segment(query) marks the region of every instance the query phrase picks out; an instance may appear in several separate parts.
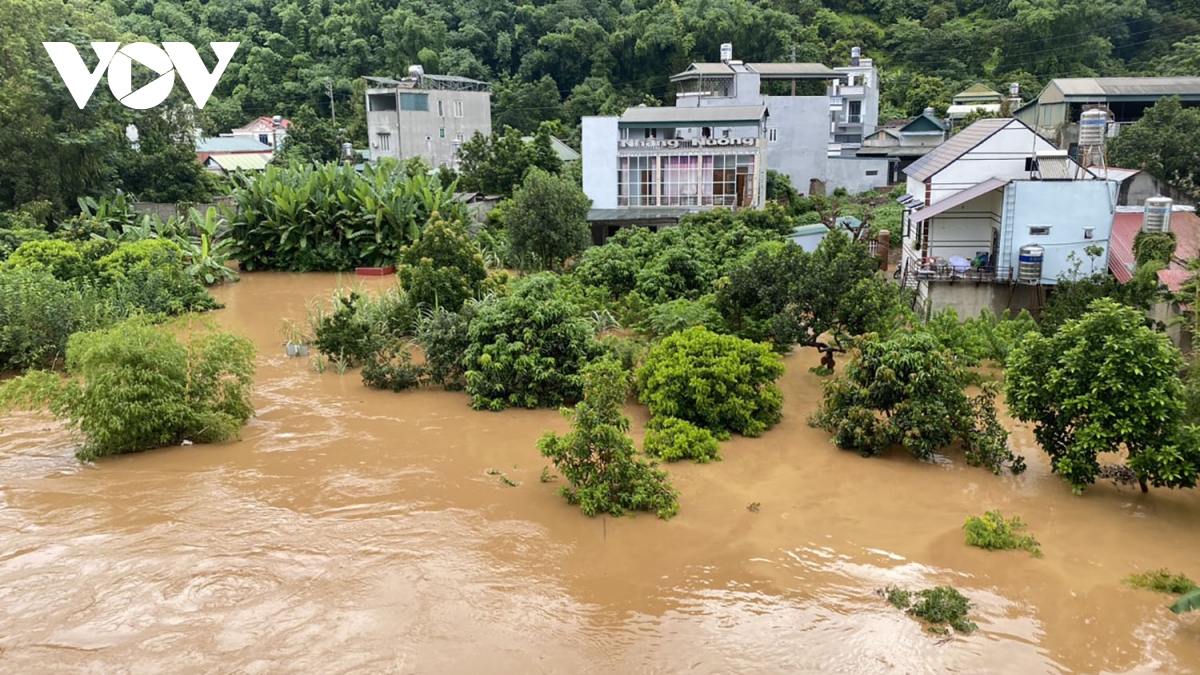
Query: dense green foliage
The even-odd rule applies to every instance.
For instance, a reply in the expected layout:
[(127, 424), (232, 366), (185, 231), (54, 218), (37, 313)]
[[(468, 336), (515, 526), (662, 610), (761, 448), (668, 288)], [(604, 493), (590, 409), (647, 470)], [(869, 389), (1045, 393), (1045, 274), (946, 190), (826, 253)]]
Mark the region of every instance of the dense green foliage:
[(964, 525), (966, 544), (988, 550), (1026, 550), (1035, 557), (1043, 557), (1038, 543), (1032, 535), (1024, 534), (1027, 526), (1018, 516), (1006, 520), (999, 511), (988, 511), (982, 517), (974, 516), (968, 517)]
[(1055, 334), (1067, 321), (1083, 317), (1096, 299), (1106, 298), (1144, 312), (1148, 310), (1159, 295), (1157, 271), (1161, 268), (1152, 261), (1138, 267), (1131, 282), (1123, 284), (1108, 274), (1098, 273), (1080, 277), (1061, 277), (1039, 315), (1039, 327), (1043, 335), (1050, 336)]
[(1132, 587), (1163, 593), (1181, 595), (1197, 590), (1197, 584), (1183, 574), (1174, 574), (1164, 569), (1132, 574), (1125, 581)]
[(560, 266), (563, 261), (582, 252), (591, 239), (587, 217), (591, 202), (578, 185), (566, 178), (554, 175), (535, 167), (526, 172), (524, 181), (504, 207), (505, 221), (513, 255), (522, 260), (528, 260), (530, 266), (546, 269)]
[[(1129, 126), (1109, 142), (1109, 161), (1115, 166), (1140, 169), (1144, 166), (1154, 175), (1194, 195), (1200, 195), (1200, 178), (1196, 174), (1196, 167), (1200, 159), (1197, 155), (1197, 149), (1200, 145), (1200, 110), (1182, 107), (1179, 97), (1170, 97), (1161, 100), (1147, 111), (1139, 121)], [(1192, 44), (1197, 44), (1193, 35)]]
[(48, 407), (56, 416), (66, 420), (84, 441), (77, 455), (82, 459), (146, 450), (190, 441), (198, 443), (219, 442), (233, 437), (253, 413), (250, 398), (254, 353), (251, 341), (225, 332), (205, 331), (180, 342), (171, 330), (134, 321), (97, 331), (76, 333), (69, 340), (66, 362), (69, 379), (47, 371), (34, 371), (0, 386), (0, 406)]
[(727, 281), (718, 288), (716, 303), (728, 323), (739, 335), (759, 341), (771, 340), (781, 351), (795, 344), (814, 345), (824, 333), (831, 331), (859, 334), (904, 311), (899, 299), (900, 291), (892, 284), (875, 279), (880, 261), (869, 253), (865, 245), (840, 232), (830, 232), (812, 254), (791, 243), (772, 242), (758, 245), (729, 269)]
[(168, 239), (145, 239), (122, 243), (105, 240), (72, 241), (40, 240), (23, 243), (0, 267), (0, 370), (51, 366), (64, 356), (69, 336), (74, 332), (99, 329), (136, 314), (143, 314), (153, 319), (216, 308), (218, 304), (189, 274), (180, 246)]
[(655, 418), (676, 418), (690, 422), (723, 438), (734, 432), (747, 436), (758, 436), (781, 420), (782, 394), (774, 382), (784, 373), (782, 359), (767, 346), (732, 336), (716, 334), (703, 327), (693, 327), (667, 337), (652, 347), (644, 363), (636, 372), (640, 400)]
[(588, 361), (599, 355), (602, 349), (581, 309), (561, 293), (561, 282), (551, 274), (530, 276), (514, 285), (509, 294), (481, 304), (469, 328), (470, 344), (464, 355), (466, 389), (472, 398), (472, 408), (499, 410), (512, 406), (528, 408), (558, 406), (565, 402), (577, 400), (583, 393), (581, 371)]
[(655, 305), (648, 310), (645, 325), (654, 335), (665, 336), (695, 326), (703, 326), (715, 332), (720, 332), (723, 327), (723, 319), (712, 305), (712, 296), (706, 296), (698, 300), (681, 298)]
[(666, 520), (678, 512), (677, 492), (672, 487), (666, 473), (638, 456), (633, 440), (628, 436), (629, 420), (620, 412), (628, 394), (627, 375), (614, 360), (601, 359), (582, 371), (583, 395), (573, 410), (562, 410), (571, 421), (572, 431), (563, 436), (548, 431), (538, 442), (539, 452), (552, 460), (556, 468), (571, 485), (561, 487), (561, 494), (570, 504), (577, 504), (587, 516), (605, 512), (618, 517), (628, 511), (653, 511)]
[(1140, 266), (1152, 263), (1156, 263), (1162, 267), (1168, 266), (1177, 247), (1175, 232), (1149, 232), (1139, 231), (1135, 237), (1133, 247), (1136, 265)]
[(977, 629), (977, 625), (966, 618), (972, 605), (960, 592), (951, 587), (936, 587), (915, 592), (897, 588), (887, 588), (884, 595), (890, 604), (927, 623), (931, 632), (944, 634), (946, 625), (963, 634), (968, 634)]
[(465, 224), (459, 220), (448, 221), (435, 214), (433, 218), (420, 235), (416, 242), (402, 250), (399, 257), (400, 266), (398, 270), (400, 282), (415, 305), (426, 307), (444, 307), (456, 312), (467, 299), (477, 297), (487, 276), (487, 271), (477, 245), (468, 236)]
[(1174, 603), (1169, 608), (1173, 613), (1178, 614), (1200, 610), (1200, 589), (1188, 592), (1182, 596)]
[(508, 197), (525, 182), (527, 173), (535, 167), (553, 174), (561, 173), (562, 163), (552, 147), (548, 129), (542, 128), (528, 143), (523, 140), (523, 133), (514, 128), (508, 126), (503, 132), (495, 131), (489, 137), (477, 132), (472, 138), (464, 142), (459, 152), (461, 180), (461, 189)]
[(292, 271), (346, 271), (357, 267), (394, 266), (401, 246), (416, 240), (434, 212), (451, 221), (465, 219), (464, 207), (454, 200), (450, 188), (424, 176), (409, 177), (386, 162), (377, 167), (368, 165), (362, 172), (341, 164), (272, 166), (254, 176), (241, 176), (234, 192), (238, 212), (230, 221), (238, 252), (237, 257), (244, 270), (277, 269)]
[(1012, 349), (1027, 334), (1038, 330), (1038, 325), (1026, 309), (1013, 318), (1010, 309), (998, 316), (989, 309), (982, 310), (979, 316), (960, 321), (956, 311), (951, 307), (935, 314), (926, 322), (918, 327), (918, 331), (931, 334), (941, 348), (953, 351), (965, 364), (974, 365), (984, 361), (992, 361), (1003, 366)]
[(998, 390), (993, 383), (985, 383), (977, 396), (969, 397), (963, 389), (969, 378), (964, 362), (953, 352), (941, 348), (930, 335), (922, 333), (902, 333), (885, 340), (869, 334), (860, 340), (857, 353), (846, 366), (843, 375), (826, 383), (822, 406), (809, 422), (833, 434), (834, 445), (868, 456), (878, 455), (891, 445), (901, 445), (919, 459), (926, 460), (956, 443), (962, 444), (969, 465), (985, 467), (998, 475), (1006, 465), (1014, 474), (1025, 470), (1024, 459), (1008, 449), (1008, 433), (998, 421), (994, 401)]
[(426, 320), (422, 321), (417, 332), (417, 339), (424, 353), (427, 371), (431, 381), (442, 386), (448, 390), (462, 390), (465, 385), (465, 368), (463, 364), (464, 356), (471, 343), (470, 332), (470, 321), (474, 317), (477, 306), (468, 302), (459, 312), (452, 312), (442, 308), (435, 309)]
[(645, 454), (670, 462), (686, 459), (690, 459), (698, 463), (705, 463), (715, 460), (720, 460), (720, 445), (715, 436), (707, 429), (698, 427), (687, 421), (672, 417), (653, 419), (647, 430), (643, 447)]
[(1165, 487), (1194, 487), (1200, 467), (1200, 429), (1183, 425), (1185, 410), (1184, 388), (1179, 375), (1184, 361), (1166, 336), (1145, 326), (1141, 312), (1106, 298), (1093, 302), (1084, 317), (1067, 321), (1052, 337), (1031, 334), (1011, 352), (1006, 371), (1006, 397), (1012, 414), (1023, 421), (1035, 423), (1035, 438), (1050, 456), (1053, 471), (1061, 475), (1078, 493), (1094, 481), (1100, 470), (1099, 456), (1124, 450), (1128, 467), (1135, 473), (1144, 492), (1151, 485)]

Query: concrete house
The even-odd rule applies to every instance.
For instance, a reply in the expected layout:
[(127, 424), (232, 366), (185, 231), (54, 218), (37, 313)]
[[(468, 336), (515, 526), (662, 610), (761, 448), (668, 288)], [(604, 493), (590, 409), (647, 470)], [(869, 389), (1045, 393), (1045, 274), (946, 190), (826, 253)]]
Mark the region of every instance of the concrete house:
[(1118, 200), (1118, 206), (1143, 206), (1146, 199), (1160, 196), (1171, 198), (1175, 204), (1196, 207), (1195, 200), (1188, 194), (1145, 170), (1092, 166), (1088, 167), (1094, 174), (1118, 181), (1120, 185)]
[(491, 135), (491, 103), (488, 83), (461, 77), (426, 74), (421, 66), (412, 66), (408, 76), (400, 80), (375, 77), (365, 77), (371, 85), (366, 92), (368, 135), (372, 160), (386, 157), (402, 161), (415, 157), (423, 157), (435, 167), (445, 166), (457, 168), (459, 147), (476, 132)]
[[(725, 45), (720, 63), (693, 63), (686, 70), (670, 78), (677, 85), (676, 108), (765, 107), (771, 114), (765, 133), (767, 145), (767, 167), (788, 175), (796, 189), (803, 193), (820, 194), (841, 187), (853, 192), (861, 192), (887, 184), (887, 161), (875, 158), (859, 158), (853, 154), (864, 137), (874, 131), (878, 113), (878, 74), (869, 59), (857, 59), (857, 63), (838, 69), (810, 63), (746, 63), (733, 59), (731, 46)], [(849, 154), (843, 155), (843, 144)]]
[(582, 122), (583, 190), (593, 203), (588, 217), (593, 227), (593, 240), (598, 244), (624, 226), (637, 225), (653, 227), (676, 224), (682, 215), (715, 208), (760, 208), (765, 200), (768, 112), (766, 106), (725, 106), (717, 107), (632, 107), (619, 117), (583, 117)]
[[(975, 315), (984, 307), (1000, 312), (1007, 308), (1037, 308), (1047, 286), (1052, 286), (1079, 261), (1084, 271), (1105, 269), (1108, 264), (1108, 248), (1119, 183), (1098, 178), (1016, 119), (985, 119), (973, 124), (909, 167), (900, 276), (903, 285), (917, 289), (919, 300), (932, 311), (954, 306), (961, 316)], [(1026, 256), (1027, 266), (1020, 266), (1025, 246), (1038, 246), (1041, 255)]]
[(948, 128), (942, 121), (937, 118), (932, 108), (926, 108), (923, 114), (897, 128), (883, 128), (866, 137), (856, 154), (861, 157), (887, 158), (890, 163), (888, 184), (900, 182), (902, 173), (916, 161), (940, 145), (945, 141)]
[(210, 172), (222, 174), (238, 171), (264, 170), (274, 156), (271, 145), (262, 143), (255, 139), (244, 135), (240, 137), (224, 136), (197, 139), (195, 146), (198, 160)]
[(1110, 77), (1106, 78), (1063, 78), (1051, 80), (1037, 98), (1018, 108), (1013, 114), (1044, 137), (1067, 149), (1074, 157), (1078, 138), (1078, 123), (1083, 110), (1099, 106), (1106, 108), (1113, 115), (1107, 131), (1111, 137), (1117, 135), (1122, 128), (1141, 119), (1145, 111), (1164, 97), (1179, 96), (1184, 106), (1200, 106), (1200, 77)]
[(972, 112), (979, 111), (994, 113), (1000, 112), (1004, 96), (980, 83), (977, 83), (967, 89), (953, 96), (951, 104), (947, 112), (949, 118), (956, 121), (962, 119)]
[[(1160, 285), (1173, 294), (1179, 293), (1184, 285), (1194, 274), (1186, 268), (1188, 262), (1200, 257), (1200, 220), (1192, 206), (1174, 205), (1170, 216), (1168, 229), (1176, 236), (1176, 250), (1166, 268), (1158, 271), (1157, 275)], [(1137, 206), (1119, 206), (1114, 220), (1108, 269), (1112, 276), (1122, 283), (1127, 283), (1132, 280), (1135, 268), (1134, 242), (1145, 223), (1145, 208), (1144, 204)], [(1194, 336), (1177, 320), (1195, 309), (1175, 300), (1167, 300), (1156, 303), (1149, 312), (1151, 318), (1167, 325), (1166, 333), (1175, 345), (1186, 352), (1192, 351)]]
[(230, 133), (221, 135), (226, 137), (253, 139), (264, 145), (272, 146), (277, 149), (282, 147), (288, 131), (291, 125), (291, 121), (283, 118), (277, 125), (273, 118), (268, 116), (261, 116), (241, 127), (232, 129)]

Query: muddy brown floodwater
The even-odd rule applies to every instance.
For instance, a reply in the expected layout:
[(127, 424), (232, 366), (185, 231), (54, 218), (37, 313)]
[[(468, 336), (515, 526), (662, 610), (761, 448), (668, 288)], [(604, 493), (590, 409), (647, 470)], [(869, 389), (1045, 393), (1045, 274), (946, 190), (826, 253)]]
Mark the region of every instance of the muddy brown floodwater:
[[(0, 672), (191, 673), (1056, 673), (1195, 672), (1200, 665), (1200, 617), (1168, 613), (1169, 597), (1122, 587), (1121, 579), (1134, 571), (1165, 567), (1200, 579), (1200, 493), (1159, 490), (1149, 495), (1101, 483), (1080, 498), (1050, 473), (1027, 428), (1014, 426), (1013, 443), (1030, 461), (1026, 475), (1000, 478), (951, 458), (925, 465), (899, 453), (868, 460), (837, 449), (804, 422), (820, 397), (811, 349), (787, 358), (784, 422), (759, 439), (736, 439), (723, 445), (724, 462), (668, 468), (683, 497), (678, 518), (587, 518), (559, 499), (556, 483), (543, 484), (535, 442), (543, 430), (568, 428), (556, 411), (474, 412), (462, 393), (423, 391), (398, 394), (366, 390), (356, 373), (317, 372), (282, 353), (279, 327), (283, 317), (302, 318), (306, 301), (335, 287), (334, 276), (259, 273), (216, 292), (229, 305), (215, 319), (255, 340), (259, 348), (255, 417), (236, 443), (173, 448), (81, 465), (61, 428), (41, 415), (10, 415), (0, 436)], [(979, 632), (947, 641), (935, 638), (873, 593), (886, 585), (917, 587), (953, 583), (972, 599)], [(965, 546), (961, 526), (966, 516), (997, 508), (1026, 520), (1046, 551), (1041, 560), (1020, 552), (991, 553)], [(646, 412), (630, 406), (639, 439)], [(506, 487), (489, 469), (500, 471), (520, 484)]]

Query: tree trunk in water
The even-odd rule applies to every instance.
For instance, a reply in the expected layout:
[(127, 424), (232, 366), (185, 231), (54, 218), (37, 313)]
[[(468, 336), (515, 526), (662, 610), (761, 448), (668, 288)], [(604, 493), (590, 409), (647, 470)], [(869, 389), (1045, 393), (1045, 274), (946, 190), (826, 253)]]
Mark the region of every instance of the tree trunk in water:
[(1138, 476), (1138, 480), (1142, 493), (1148, 493), (1148, 486), (1143, 476)]

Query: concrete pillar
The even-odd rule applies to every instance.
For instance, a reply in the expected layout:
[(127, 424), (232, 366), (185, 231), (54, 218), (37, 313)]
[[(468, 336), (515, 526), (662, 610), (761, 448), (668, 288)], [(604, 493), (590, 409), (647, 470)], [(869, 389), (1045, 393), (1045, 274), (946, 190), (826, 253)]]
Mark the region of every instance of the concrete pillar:
[(877, 244), (876, 248), (876, 252), (880, 259), (880, 270), (887, 271), (890, 252), (890, 230), (882, 230), (877, 233), (876, 240)]

